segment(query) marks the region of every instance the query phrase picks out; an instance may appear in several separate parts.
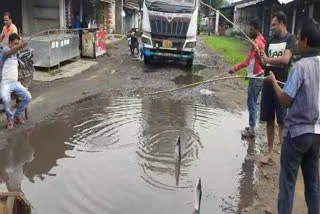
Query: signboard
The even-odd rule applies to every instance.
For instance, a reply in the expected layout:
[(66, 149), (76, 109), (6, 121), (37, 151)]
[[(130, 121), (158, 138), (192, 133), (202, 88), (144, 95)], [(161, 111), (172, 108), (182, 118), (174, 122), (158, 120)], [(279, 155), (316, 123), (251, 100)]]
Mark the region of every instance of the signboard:
[(95, 57), (101, 56), (102, 55), (106, 53), (106, 32), (102, 31), (97, 31), (95, 34)]
[(95, 31), (97, 32), (93, 32), (83, 33), (82, 40), (82, 56), (91, 57), (91, 58), (95, 58), (102, 55), (106, 53), (106, 32), (102, 31)]

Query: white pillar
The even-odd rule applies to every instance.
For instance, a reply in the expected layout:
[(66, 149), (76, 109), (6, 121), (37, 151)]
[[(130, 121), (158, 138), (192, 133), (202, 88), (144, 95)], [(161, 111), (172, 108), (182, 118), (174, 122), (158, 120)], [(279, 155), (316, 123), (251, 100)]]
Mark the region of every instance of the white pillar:
[[(125, 17), (121, 16), (122, 20), (121, 27), (121, 34), (125, 34), (124, 31), (124, 29)], [(122, 9), (121, 14), (124, 13), (122, 11), (124, 11), (124, 4), (123, 6), (124, 2), (125, 1), (121, 0), (122, 2)]]
[(84, 21), (83, 20), (83, 0), (80, 0), (80, 13), (79, 14), (80, 18), (80, 22)]
[(30, 6), (31, 2), (27, 0), (25, 0), (21, 2), (22, 4), (22, 27), (23, 35), (26, 35), (30, 33), (29, 27), (30, 29), (29, 25), (31, 18), (29, 16), (29, 10), (30, 12), (29, 8), (28, 3)]
[(290, 33), (294, 34), (295, 29), (296, 17), (296, 4), (294, 7), (293, 13), (292, 28), (292, 32)]
[(219, 21), (220, 11), (218, 10), (217, 9), (216, 16), (215, 30), (215, 34), (218, 34), (219, 30)]
[(65, 20), (66, 16), (65, 9), (65, 0), (60, 0), (59, 7), (59, 17), (60, 27), (61, 29), (65, 27), (65, 22), (66, 24)]
[(307, 18), (311, 18), (309, 19), (313, 18), (314, 10), (314, 3), (312, 3), (309, 7), (309, 17)]

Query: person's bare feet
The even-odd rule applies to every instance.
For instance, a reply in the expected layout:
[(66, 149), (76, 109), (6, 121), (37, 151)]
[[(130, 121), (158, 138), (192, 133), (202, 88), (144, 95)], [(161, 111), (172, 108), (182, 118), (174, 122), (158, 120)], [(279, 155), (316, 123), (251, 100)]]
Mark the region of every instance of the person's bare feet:
[(273, 153), (269, 153), (269, 154), (261, 158), (260, 162), (262, 162), (260, 163), (267, 165), (265, 164), (272, 165), (273, 155)]
[(15, 123), (20, 124), (25, 124), (25, 122), (23, 118), (19, 116), (17, 116), (13, 119), (15, 119)]
[(13, 120), (9, 120), (8, 122), (7, 120), (7, 129), (9, 130), (13, 129), (14, 125), (14, 121)]

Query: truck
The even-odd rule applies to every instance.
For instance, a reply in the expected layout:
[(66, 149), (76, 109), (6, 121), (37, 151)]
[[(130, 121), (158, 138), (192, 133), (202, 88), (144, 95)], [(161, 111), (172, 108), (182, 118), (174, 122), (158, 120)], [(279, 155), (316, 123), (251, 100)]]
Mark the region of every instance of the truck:
[(197, 43), (198, 11), (198, 0), (144, 0), (143, 5), (142, 34), (141, 40), (143, 45), (144, 53), (144, 63), (149, 65), (154, 58), (161, 58), (186, 61), (188, 67), (192, 67), (193, 64), (195, 48)]

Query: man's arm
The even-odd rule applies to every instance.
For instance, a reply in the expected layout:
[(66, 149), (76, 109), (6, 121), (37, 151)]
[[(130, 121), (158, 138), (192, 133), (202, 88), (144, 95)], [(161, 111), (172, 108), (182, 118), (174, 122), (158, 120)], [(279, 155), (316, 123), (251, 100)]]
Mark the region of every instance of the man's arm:
[(272, 85), (281, 105), (286, 108), (288, 108), (291, 104), (293, 100), (297, 95), (300, 88), (303, 83), (303, 73), (300, 68), (301, 65), (298, 63), (296, 63), (293, 68), (289, 75), (289, 77), (283, 89), (280, 88), (273, 73), (271, 71), (269, 76), (267, 77), (265, 81), (270, 82)]
[(287, 49), (286, 49), (283, 56), (278, 57), (274, 58), (268, 58), (264, 52), (261, 52), (260, 57), (265, 63), (273, 65), (287, 65), (289, 64), (292, 57), (292, 53), (291, 50)]
[(263, 68), (265, 68), (266, 64), (262, 57), (261, 56), (261, 55), (263, 51), (258, 51), (257, 54), (259, 55), (258, 60), (259, 65)]
[(27, 42), (23, 42), (19, 45), (17, 45), (10, 49), (8, 51), (5, 55), (4, 57), (7, 58), (16, 53), (20, 50), (26, 47), (28, 44)]
[(0, 44), (2, 42), (5, 37), (4, 33), (1, 33), (0, 38)]
[[(258, 58), (258, 62), (261, 67), (264, 68), (265, 68), (266, 64), (267, 64), (263, 59), (261, 56), (263, 52), (264, 55), (266, 51), (267, 52), (269, 47), (269, 43), (267, 42), (268, 43), (264, 44), (263, 45), (264, 48), (259, 48), (261, 49), (257, 50), (257, 53), (259, 57), (256, 58)], [(262, 44), (261, 45), (262, 47)]]
[(261, 57), (265, 60), (264, 61), (267, 63), (273, 65), (289, 65), (290, 62), (296, 47), (296, 40), (294, 36), (292, 35), (291, 35), (287, 42), (287, 44), (284, 52), (282, 56), (275, 58), (269, 58), (264, 54), (263, 53)]
[(273, 73), (273, 72), (270, 71), (270, 75), (267, 78), (268, 81), (271, 81), (271, 83), (277, 96), (282, 107), (287, 108), (291, 105), (293, 99), (285, 93), (283, 91), (277, 82), (277, 81)]
[(251, 61), (254, 57), (255, 56), (255, 52), (254, 47), (251, 47), (248, 53), (247, 57), (244, 61), (240, 63), (235, 65), (229, 72), (231, 74), (235, 73), (240, 70), (244, 68), (248, 67)]

